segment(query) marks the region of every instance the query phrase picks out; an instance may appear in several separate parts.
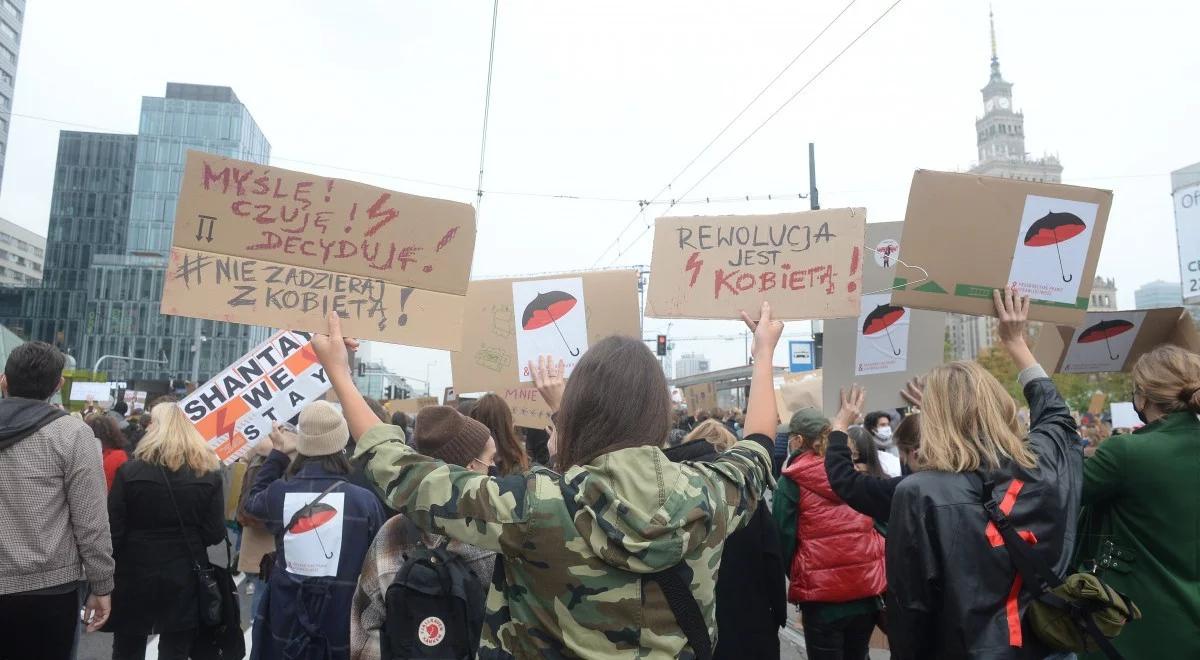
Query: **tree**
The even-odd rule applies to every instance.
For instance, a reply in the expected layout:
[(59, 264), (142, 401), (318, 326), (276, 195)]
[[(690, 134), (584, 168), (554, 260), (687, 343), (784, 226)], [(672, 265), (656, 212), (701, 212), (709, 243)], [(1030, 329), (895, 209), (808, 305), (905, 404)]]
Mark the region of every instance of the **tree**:
[[(1098, 392), (1105, 394), (1109, 403), (1129, 400), (1132, 395), (1132, 385), (1128, 374), (1120, 373), (1106, 373), (1102, 374), (1056, 374), (1051, 377), (1060, 393), (1073, 411), (1082, 412), (1086, 410), (1093, 395)], [(1014, 399), (1023, 404), (1025, 398), (1017, 380), (1018, 372), (1016, 366), (1006, 352), (999, 346), (993, 345), (984, 350), (976, 360), (1002, 384)]]

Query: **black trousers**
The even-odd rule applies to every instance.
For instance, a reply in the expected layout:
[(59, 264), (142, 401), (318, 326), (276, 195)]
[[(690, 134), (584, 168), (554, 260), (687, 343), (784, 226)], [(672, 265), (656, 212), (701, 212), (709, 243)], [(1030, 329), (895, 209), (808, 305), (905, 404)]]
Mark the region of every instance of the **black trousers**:
[(51, 660), (70, 660), (74, 650), (76, 627), (80, 614), (78, 592), (74, 590), (64, 594), (46, 595), (23, 595), (17, 594), (0, 596), (0, 660), (26, 660), (32, 658)]
[[(184, 631), (163, 633), (158, 636), (158, 659), (163, 660), (187, 660), (192, 649), (193, 643), (197, 635), (197, 629)], [(148, 636), (120, 633), (114, 634), (112, 660), (144, 660), (147, 647)]]
[(808, 660), (868, 660), (871, 636), (876, 624), (876, 615), (872, 613), (855, 615), (828, 622), (820, 621), (818, 614), (821, 605), (810, 605), (803, 608), (803, 623), (807, 656)]

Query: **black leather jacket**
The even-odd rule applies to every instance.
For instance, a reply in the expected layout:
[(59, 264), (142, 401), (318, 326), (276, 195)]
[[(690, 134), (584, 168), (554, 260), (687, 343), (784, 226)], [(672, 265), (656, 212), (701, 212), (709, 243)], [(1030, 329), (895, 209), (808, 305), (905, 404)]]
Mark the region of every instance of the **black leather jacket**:
[[(1013, 594), (1016, 571), (998, 534), (989, 537), (979, 481), (966, 474), (926, 471), (910, 475), (896, 487), (890, 519), (887, 548), (889, 638), (893, 657), (898, 660), (971, 659), (1041, 659), (1052, 653), (1021, 621), (1032, 595), (1025, 590)], [(1036, 538), (1035, 550), (1061, 575), (1067, 574), (1076, 531), (1082, 485), (1082, 445), (1069, 409), (1048, 377), (1038, 366), (1023, 389), (1030, 409), (1029, 446), (1039, 459), (1033, 472), (1011, 463), (991, 473), (996, 484), (994, 496), (1020, 532), (1030, 531)]]

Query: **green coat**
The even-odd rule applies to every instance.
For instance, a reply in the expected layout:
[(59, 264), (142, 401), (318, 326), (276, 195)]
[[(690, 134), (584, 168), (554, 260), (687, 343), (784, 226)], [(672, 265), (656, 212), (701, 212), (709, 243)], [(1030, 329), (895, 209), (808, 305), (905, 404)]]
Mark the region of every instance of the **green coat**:
[(1183, 412), (1169, 415), (1130, 435), (1112, 436), (1084, 464), (1085, 478), (1082, 497), (1090, 523), (1081, 533), (1093, 550), (1082, 558), (1104, 560), (1105, 556), (1096, 557), (1095, 547), (1107, 539), (1116, 547), (1116, 557), (1108, 556), (1112, 567), (1102, 569), (1101, 578), (1134, 601), (1141, 610), (1144, 619), (1129, 623), (1113, 643), (1128, 660), (1147, 658), (1200, 658), (1200, 423), (1195, 415)]

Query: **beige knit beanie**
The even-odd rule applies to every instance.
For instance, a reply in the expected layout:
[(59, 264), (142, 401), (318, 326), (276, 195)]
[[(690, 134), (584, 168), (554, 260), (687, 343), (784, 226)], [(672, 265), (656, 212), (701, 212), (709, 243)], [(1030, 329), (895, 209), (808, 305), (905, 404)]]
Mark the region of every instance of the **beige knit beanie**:
[(348, 443), (349, 433), (347, 424), (342, 414), (328, 402), (319, 400), (309, 404), (300, 413), (298, 426), (299, 434), (297, 449), (300, 455), (312, 457), (333, 454), (343, 450)]

